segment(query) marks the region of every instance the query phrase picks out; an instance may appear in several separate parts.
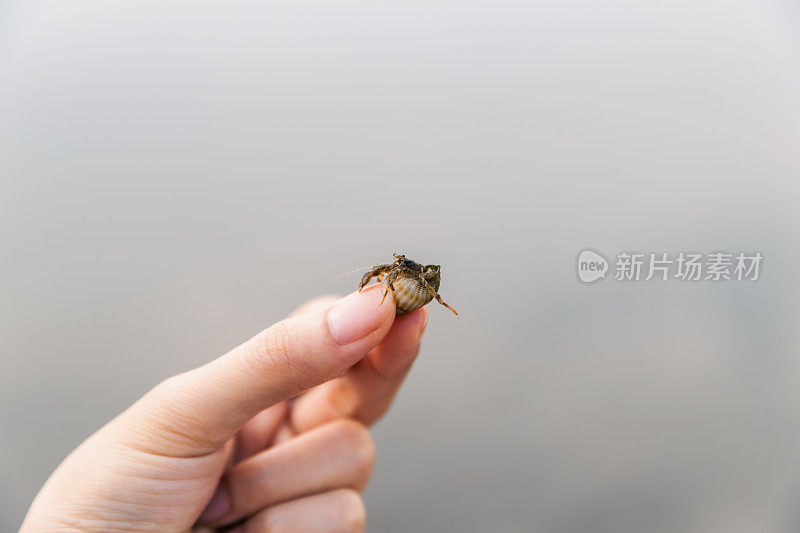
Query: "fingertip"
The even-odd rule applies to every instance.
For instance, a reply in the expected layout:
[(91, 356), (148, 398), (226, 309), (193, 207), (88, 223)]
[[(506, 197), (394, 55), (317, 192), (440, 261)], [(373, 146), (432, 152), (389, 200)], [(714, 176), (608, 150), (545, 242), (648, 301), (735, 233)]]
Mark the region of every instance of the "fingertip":
[(215, 521), (223, 517), (229, 512), (231, 507), (230, 498), (223, 484), (219, 484), (215, 492), (198, 519), (198, 522), (207, 523)]
[(382, 293), (373, 286), (359, 292), (354, 292), (346, 296), (329, 309), (327, 316), (328, 323), (331, 335), (338, 345), (348, 345), (360, 340), (377, 331), (384, 329), (384, 335), (394, 318), (396, 308), (393, 301), (384, 301)]

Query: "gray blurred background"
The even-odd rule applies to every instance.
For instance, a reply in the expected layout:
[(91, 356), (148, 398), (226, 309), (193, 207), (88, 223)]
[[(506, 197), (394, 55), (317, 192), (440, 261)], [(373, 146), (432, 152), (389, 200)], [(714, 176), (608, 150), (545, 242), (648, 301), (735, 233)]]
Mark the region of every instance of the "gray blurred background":
[[(73, 447), (162, 379), (218, 356), (316, 294), (353, 290), (359, 274), (329, 281), (344, 270), (387, 260), (394, 251), (443, 267), (442, 296), (461, 313), (460, 321), (435, 304), (421, 357), (389, 416), (375, 428), (379, 460), (366, 498), (371, 532), (762, 532), (800, 531), (800, 309), (798, 305), (800, 165), (800, 7), (787, 1), (446, 1), (363, 2), (33, 1), (0, 2), (0, 530), (15, 530), (43, 481)], [(758, 282), (577, 282), (574, 259), (585, 246), (605, 252), (760, 251), (766, 259)]]

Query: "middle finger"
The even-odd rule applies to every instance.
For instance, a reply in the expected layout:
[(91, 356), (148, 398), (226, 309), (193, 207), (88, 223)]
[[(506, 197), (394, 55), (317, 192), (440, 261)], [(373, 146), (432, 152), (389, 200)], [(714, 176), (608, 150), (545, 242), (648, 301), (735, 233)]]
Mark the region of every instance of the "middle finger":
[(387, 336), (358, 363), (343, 376), (311, 389), (298, 398), (291, 406), (289, 417), (289, 429), (300, 433), (336, 419), (352, 418), (370, 426), (387, 410), (419, 351), (420, 341), (428, 319), (428, 306), (406, 315), (397, 316)]

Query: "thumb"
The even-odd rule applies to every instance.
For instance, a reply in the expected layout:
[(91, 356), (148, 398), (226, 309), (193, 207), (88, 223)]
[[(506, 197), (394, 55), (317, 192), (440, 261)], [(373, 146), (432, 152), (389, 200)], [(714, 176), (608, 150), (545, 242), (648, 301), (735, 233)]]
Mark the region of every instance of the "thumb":
[(154, 388), (113, 423), (114, 431), (123, 433), (118, 436), (140, 449), (164, 455), (186, 457), (207, 454), (221, 447), (248, 420), (267, 407), (296, 395), (309, 388), (339, 376), (362, 358), (387, 334), (395, 315), (395, 306), (390, 302), (381, 306), (382, 291), (371, 288), (345, 297), (328, 310), (286, 319), (273, 325), (223, 356), (201, 367), (168, 379)]

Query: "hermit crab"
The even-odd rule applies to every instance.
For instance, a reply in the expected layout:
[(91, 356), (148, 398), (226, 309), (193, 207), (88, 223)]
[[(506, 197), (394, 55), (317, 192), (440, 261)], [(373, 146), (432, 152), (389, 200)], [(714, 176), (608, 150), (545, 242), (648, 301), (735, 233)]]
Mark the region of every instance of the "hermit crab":
[(441, 267), (437, 265), (423, 265), (405, 257), (404, 255), (394, 254), (394, 262), (390, 264), (376, 265), (363, 275), (358, 288), (359, 292), (376, 276), (378, 284), (383, 280), (386, 286), (381, 305), (391, 289), (397, 308), (395, 312), (399, 315), (413, 311), (422, 307), (435, 298), (442, 306), (448, 307), (458, 318), (458, 314), (451, 306), (444, 302), (438, 293), (441, 279)]

